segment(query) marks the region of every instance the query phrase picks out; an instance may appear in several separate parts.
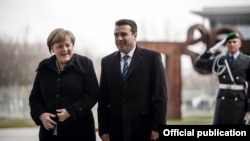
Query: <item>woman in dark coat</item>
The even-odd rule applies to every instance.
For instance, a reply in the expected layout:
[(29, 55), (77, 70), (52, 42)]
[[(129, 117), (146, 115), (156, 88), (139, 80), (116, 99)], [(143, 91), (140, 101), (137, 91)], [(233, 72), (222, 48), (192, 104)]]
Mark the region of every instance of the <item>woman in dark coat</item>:
[(92, 111), (91, 110), (93, 106), (97, 103), (99, 95), (99, 88), (97, 78), (94, 69), (92, 61), (86, 57), (78, 55), (73, 53), (73, 49), (75, 41), (75, 38), (72, 32), (59, 28), (51, 32), (47, 40), (47, 44), (50, 52), (54, 54), (54, 55), (40, 62), (37, 71), (32, 90), (29, 98), (29, 102), (31, 111), (31, 116), (35, 123), (40, 126), (39, 137), (39, 141), (55, 141), (70, 140), (74, 139), (74, 141), (79, 140), (94, 141), (96, 140), (95, 129), (95, 125)]

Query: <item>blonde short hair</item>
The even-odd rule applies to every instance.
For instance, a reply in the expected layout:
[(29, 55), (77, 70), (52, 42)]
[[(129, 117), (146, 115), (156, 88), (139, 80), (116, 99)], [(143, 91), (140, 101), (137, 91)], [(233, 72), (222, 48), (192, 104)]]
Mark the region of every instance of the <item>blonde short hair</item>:
[(51, 51), (51, 49), (54, 44), (59, 42), (64, 41), (66, 36), (70, 38), (73, 45), (74, 47), (75, 41), (75, 37), (73, 33), (71, 31), (63, 29), (64, 28), (58, 28), (54, 30), (49, 34), (49, 35), (47, 39), (47, 45), (50, 53)]

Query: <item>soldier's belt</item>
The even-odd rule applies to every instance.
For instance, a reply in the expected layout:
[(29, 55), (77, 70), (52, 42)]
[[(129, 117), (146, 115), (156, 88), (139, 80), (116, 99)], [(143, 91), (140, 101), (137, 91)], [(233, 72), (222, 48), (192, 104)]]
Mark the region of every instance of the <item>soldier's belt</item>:
[(240, 85), (230, 84), (219, 84), (219, 88), (221, 89), (225, 89), (236, 90), (244, 90), (244, 85)]

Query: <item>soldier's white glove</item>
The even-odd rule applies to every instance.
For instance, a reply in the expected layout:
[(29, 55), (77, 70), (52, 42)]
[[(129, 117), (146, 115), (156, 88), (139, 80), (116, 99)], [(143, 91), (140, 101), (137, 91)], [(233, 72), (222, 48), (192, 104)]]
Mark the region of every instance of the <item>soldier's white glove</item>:
[(249, 122), (250, 120), (250, 112), (246, 112), (244, 119), (245, 121), (246, 126)]
[(213, 46), (213, 48), (212, 46), (209, 50), (213, 55), (218, 49), (219, 51), (220, 46), (221, 48), (222, 46), (225, 42), (227, 37), (224, 38)]

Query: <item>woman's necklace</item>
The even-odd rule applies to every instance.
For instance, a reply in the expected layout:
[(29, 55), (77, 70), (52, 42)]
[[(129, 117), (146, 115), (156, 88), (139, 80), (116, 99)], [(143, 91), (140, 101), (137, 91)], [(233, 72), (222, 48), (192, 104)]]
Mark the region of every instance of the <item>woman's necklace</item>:
[(64, 68), (60, 68), (60, 66), (58, 60), (56, 60), (56, 65), (59, 73), (64, 70)]

